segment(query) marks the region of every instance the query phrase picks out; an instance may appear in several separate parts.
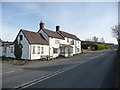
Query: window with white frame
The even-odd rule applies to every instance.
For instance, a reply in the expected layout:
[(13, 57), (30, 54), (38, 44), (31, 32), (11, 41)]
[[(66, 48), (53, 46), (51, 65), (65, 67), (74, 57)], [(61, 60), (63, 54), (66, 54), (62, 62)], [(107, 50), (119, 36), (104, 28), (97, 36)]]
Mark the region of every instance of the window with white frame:
[(42, 46), (41, 48), (41, 54), (45, 53), (44, 52), (44, 48)]
[(60, 47), (61, 53), (64, 53), (64, 47)]
[(13, 47), (11, 47), (11, 53), (13, 53)]
[(38, 46), (38, 54), (40, 54), (40, 46)]
[(58, 53), (58, 48), (53, 48), (53, 53)]
[(70, 44), (73, 45), (74, 45), (74, 40), (72, 39)]
[(69, 42), (69, 38), (67, 38), (67, 42)]
[(77, 48), (77, 52), (79, 52), (79, 48)]
[(3, 53), (6, 53), (7, 51), (7, 47), (4, 47), (3, 49)]
[(33, 46), (33, 54), (35, 54), (35, 46)]

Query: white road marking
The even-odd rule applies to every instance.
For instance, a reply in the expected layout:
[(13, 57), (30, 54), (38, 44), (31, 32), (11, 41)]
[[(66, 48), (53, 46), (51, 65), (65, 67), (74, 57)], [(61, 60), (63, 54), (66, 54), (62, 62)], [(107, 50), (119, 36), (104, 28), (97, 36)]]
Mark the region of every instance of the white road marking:
[(97, 56), (90, 58), (93, 59), (94, 59), (103, 55), (105, 55), (103, 54), (105, 53), (101, 54)]
[[(18, 89), (19, 89), (19, 90), (23, 88), (26, 88), (35, 84), (43, 81), (57, 75), (64, 72), (72, 69), (80, 65), (79, 63), (78, 65), (77, 65), (67, 68), (62, 69), (55, 72), (47, 75), (34, 80), (29, 82), (25, 83), (22, 85), (21, 85), (13, 88)], [(103, 55), (105, 54), (101, 54), (92, 58), (90, 58), (90, 60), (94, 59)]]
[(57, 75), (64, 72), (76, 67), (80, 65), (75, 65), (75, 66), (68, 68), (62, 69), (53, 73), (47, 75), (34, 80), (24, 84), (14, 88), (18, 88), (21, 87), (21, 89), (24, 88), (26, 88), (35, 84), (43, 81)]

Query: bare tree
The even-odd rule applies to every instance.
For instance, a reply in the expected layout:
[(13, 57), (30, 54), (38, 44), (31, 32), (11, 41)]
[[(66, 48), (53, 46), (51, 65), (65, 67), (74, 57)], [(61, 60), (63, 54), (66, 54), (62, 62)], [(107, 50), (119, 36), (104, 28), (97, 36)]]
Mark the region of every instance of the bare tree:
[(98, 42), (98, 40), (99, 38), (95, 36), (92, 38), (93, 42)]
[(100, 37), (100, 41), (101, 43), (105, 43), (105, 41), (103, 37), (101, 39)]
[(118, 43), (118, 51), (120, 54), (120, 24), (115, 26), (112, 28), (112, 30), (113, 36), (117, 39)]

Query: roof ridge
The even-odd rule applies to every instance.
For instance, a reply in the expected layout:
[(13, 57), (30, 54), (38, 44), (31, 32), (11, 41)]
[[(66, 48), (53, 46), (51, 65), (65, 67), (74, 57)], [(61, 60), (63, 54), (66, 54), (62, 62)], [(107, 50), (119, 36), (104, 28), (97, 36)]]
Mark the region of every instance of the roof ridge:
[(68, 34), (76, 36), (77, 35), (71, 34), (71, 33), (60, 30), (61, 31), (65, 33), (69, 33)]
[(49, 30), (49, 31), (57, 33), (58, 32), (45, 28), (42, 30), (46, 29), (44, 30)]
[(66, 32), (60, 30), (61, 33), (66, 37), (78, 40), (81, 40), (74, 34), (73, 34)]
[(25, 31), (29, 32), (38, 33), (38, 32), (26, 30), (27, 29), (21, 29), (21, 31)]
[(65, 39), (55, 31), (44, 28), (45, 29), (42, 29), (48, 36), (57, 38), (61, 39)]

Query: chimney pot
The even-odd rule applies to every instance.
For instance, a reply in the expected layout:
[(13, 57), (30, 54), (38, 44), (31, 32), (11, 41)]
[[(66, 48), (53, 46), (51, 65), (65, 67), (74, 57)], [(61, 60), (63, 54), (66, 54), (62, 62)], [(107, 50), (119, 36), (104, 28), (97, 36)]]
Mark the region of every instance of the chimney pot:
[(43, 29), (44, 28), (44, 24), (41, 20), (40, 25), (40, 29)]
[(60, 26), (56, 26), (56, 31), (59, 31), (60, 30)]

